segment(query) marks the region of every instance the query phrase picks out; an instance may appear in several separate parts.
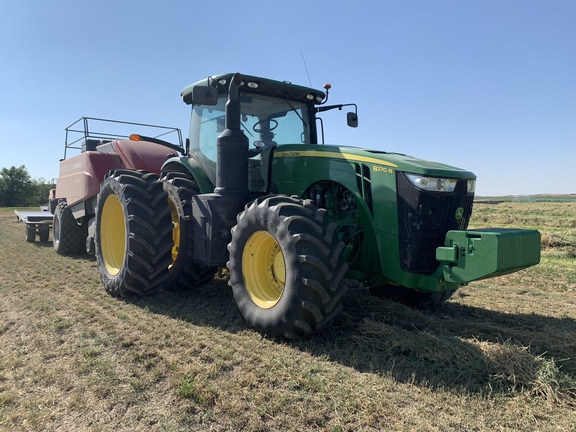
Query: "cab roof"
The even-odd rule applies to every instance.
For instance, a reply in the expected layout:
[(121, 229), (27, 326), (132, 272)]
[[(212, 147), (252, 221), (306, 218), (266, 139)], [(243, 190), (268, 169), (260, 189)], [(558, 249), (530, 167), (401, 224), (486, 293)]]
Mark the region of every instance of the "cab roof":
[[(317, 104), (324, 100), (326, 96), (323, 91), (303, 86), (295, 85), (287, 81), (278, 81), (266, 78), (248, 75), (242, 75), (241, 92), (254, 93), (276, 97), (281, 97), (299, 101), (306, 103), (312, 101)], [(211, 76), (186, 87), (180, 92), (184, 102), (188, 104), (192, 104), (192, 96), (193, 88), (197, 86), (201, 86), (205, 87), (209, 85), (217, 88), (218, 94), (227, 94), (230, 82), (235, 73), (227, 73)]]

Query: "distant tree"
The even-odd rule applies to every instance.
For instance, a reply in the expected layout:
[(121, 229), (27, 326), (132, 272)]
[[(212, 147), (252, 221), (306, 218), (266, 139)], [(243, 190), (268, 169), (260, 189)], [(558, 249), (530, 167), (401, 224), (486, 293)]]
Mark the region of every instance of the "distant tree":
[(51, 189), (55, 188), (55, 184), (52, 183), (43, 178), (38, 178), (33, 180), (34, 194), (34, 200), (33, 205), (42, 205), (48, 203), (49, 193)]
[(48, 200), (48, 195), (50, 190), (54, 185), (46, 182), (44, 178), (35, 179), (31, 179), (26, 167), (23, 165), (19, 167), (3, 168), (0, 171), (0, 207), (31, 206), (45, 204)]
[(6, 207), (23, 206), (31, 205), (33, 200), (34, 186), (29, 174), (24, 165), (17, 168), (13, 166), (10, 168), (3, 168), (0, 172), (0, 206)]

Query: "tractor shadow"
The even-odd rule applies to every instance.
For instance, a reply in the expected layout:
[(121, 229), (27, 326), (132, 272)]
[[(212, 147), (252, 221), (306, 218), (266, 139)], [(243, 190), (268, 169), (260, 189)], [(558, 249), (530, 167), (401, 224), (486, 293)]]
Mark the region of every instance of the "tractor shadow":
[(129, 301), (135, 305), (145, 308), (151, 312), (171, 317), (193, 325), (216, 328), (231, 333), (236, 333), (240, 331), (245, 331), (250, 329), (243, 319), (235, 303), (231, 289), (228, 285), (228, 280), (217, 276), (214, 280), (201, 286), (189, 290), (175, 291), (163, 291), (151, 297), (137, 297)]
[(53, 246), (52, 238), (50, 237), (48, 241), (44, 242), (42, 242), (37, 239), (32, 243), (32, 245), (38, 248), (52, 248)]
[(547, 393), (547, 385), (556, 386), (559, 392), (566, 390), (572, 400), (576, 396), (572, 389), (576, 381), (576, 320), (572, 318), (559, 318), (533, 314), (510, 314), (449, 301), (443, 306), (433, 311), (420, 311), (395, 302), (370, 295), (367, 289), (358, 284), (349, 291), (343, 311), (327, 331), (308, 340), (298, 341), (292, 344), (301, 350), (317, 356), (323, 356), (360, 371), (390, 376), (401, 383), (413, 383), (438, 389), (449, 388), (465, 393), (492, 394), (496, 392), (510, 393), (524, 388), (538, 394)]
[[(70, 259), (79, 261), (96, 262), (96, 257), (92, 255), (89, 255), (85, 253), (73, 253), (65, 255), (67, 259)], [(38, 239), (31, 244), (35, 247), (39, 249), (54, 249), (52, 238), (50, 237), (48, 241), (44, 242), (39, 241)]]
[[(452, 301), (432, 312), (416, 310), (393, 301), (372, 296), (362, 284), (350, 281), (350, 290), (345, 296), (343, 309), (331, 327), (308, 339), (292, 341), (276, 340), (280, 344), (285, 344), (297, 350), (353, 368), (358, 371), (393, 377), (397, 382), (417, 384), (438, 389), (450, 388), (463, 393), (491, 394), (497, 391), (509, 392), (538, 385), (539, 366), (544, 361), (554, 360), (564, 375), (574, 382), (576, 378), (576, 320), (569, 318), (558, 318), (532, 314), (509, 314), (465, 305)], [(135, 304), (152, 312), (172, 317), (194, 325), (217, 328), (232, 334), (251, 331), (239, 313), (226, 279), (217, 279), (206, 285), (186, 292), (164, 292), (157, 296), (134, 300)]]

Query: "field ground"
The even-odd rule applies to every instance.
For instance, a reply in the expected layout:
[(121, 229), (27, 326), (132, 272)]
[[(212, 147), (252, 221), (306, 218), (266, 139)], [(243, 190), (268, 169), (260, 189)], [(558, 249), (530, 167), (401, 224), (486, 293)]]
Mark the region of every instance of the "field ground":
[(512, 195), (502, 196), (492, 196), (486, 197), (480, 196), (476, 196), (475, 199), (476, 202), (484, 202), (488, 201), (493, 202), (561, 202), (569, 203), (567, 202), (576, 202), (576, 194), (563, 195), (545, 194), (539, 195), (524, 195), (516, 196)]
[(237, 311), (224, 273), (211, 284), (186, 293), (165, 293), (124, 303), (107, 295), (101, 285), (94, 260), (83, 256), (63, 257), (55, 254), (50, 243), (25, 243), (23, 223), (17, 223), (13, 211), (0, 209), (0, 430), (31, 431), (181, 431), (198, 430), (303, 431), (312, 430), (345, 431), (415, 430), (438, 431), (576, 431), (576, 202), (505, 202), (498, 204), (476, 204), (472, 226), (537, 227), (543, 234), (542, 264), (514, 274), (473, 283), (462, 289), (442, 308), (433, 312), (424, 312), (369, 295), (363, 284), (351, 282), (343, 311), (330, 329), (308, 340), (290, 342), (267, 339), (247, 327)]

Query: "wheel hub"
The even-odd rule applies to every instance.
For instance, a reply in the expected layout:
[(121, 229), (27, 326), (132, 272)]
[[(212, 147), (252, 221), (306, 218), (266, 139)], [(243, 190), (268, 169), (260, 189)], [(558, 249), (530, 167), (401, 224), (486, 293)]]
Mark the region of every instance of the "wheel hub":
[(242, 269), (245, 285), (249, 295), (253, 302), (260, 307), (265, 308), (270, 308), (276, 305), (279, 301), (282, 295), (286, 279), (286, 272), (284, 258), (280, 245), (272, 235), (265, 231), (257, 231), (249, 237), (242, 255)]
[(102, 212), (100, 234), (101, 240), (102, 256), (106, 269), (110, 275), (115, 276), (120, 272), (124, 262), (126, 247), (126, 232), (123, 208), (117, 196), (113, 195), (109, 195), (104, 204)]
[(170, 267), (174, 264), (178, 256), (179, 250), (181, 232), (179, 215), (178, 214), (177, 204), (172, 201), (174, 200), (168, 199), (168, 202), (171, 209), (171, 216), (173, 228), (172, 234), (173, 240), (174, 245), (171, 252), (172, 261)]

